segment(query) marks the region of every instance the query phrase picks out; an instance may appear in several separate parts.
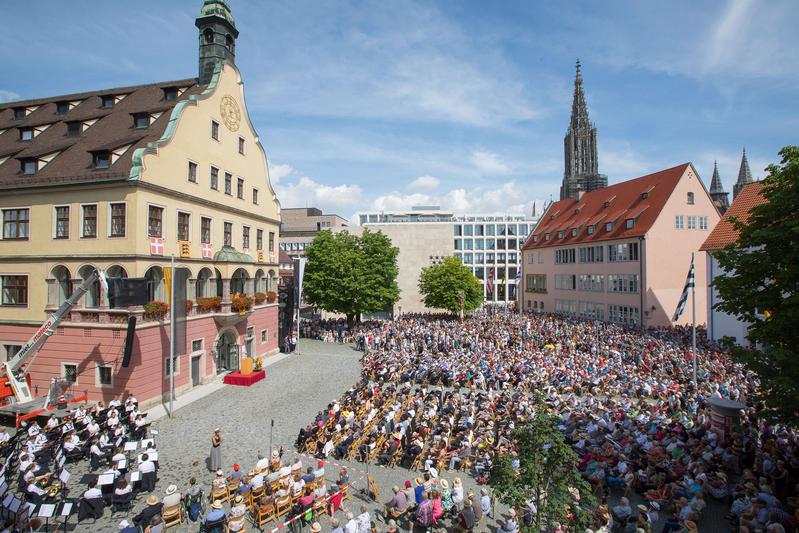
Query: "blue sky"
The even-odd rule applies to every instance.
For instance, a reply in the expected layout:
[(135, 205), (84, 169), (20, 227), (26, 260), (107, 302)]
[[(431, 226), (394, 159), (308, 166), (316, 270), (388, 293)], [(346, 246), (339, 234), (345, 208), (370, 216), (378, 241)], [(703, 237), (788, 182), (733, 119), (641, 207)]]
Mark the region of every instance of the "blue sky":
[[(779, 147), (795, 143), (799, 116), (799, 34), (794, 28), (799, 8), (794, 0), (631, 2), (430, 1), (348, 2), (230, 0), (238, 28), (237, 63), (243, 74), (250, 113), (267, 151), (273, 181), (284, 207), (315, 206), (349, 217), (358, 210), (406, 208), (419, 203), (439, 203), (458, 212), (528, 212), (533, 202), (556, 198), (563, 173), (563, 140), (570, 113), (575, 58), (580, 57), (590, 115), (599, 130), (599, 168), (614, 183), (691, 160), (708, 186), (715, 159), (728, 192), (737, 176), (741, 147), (746, 146), (754, 176), (763, 176), (765, 164), (776, 160)], [(194, 22), (201, 0), (114, 2), (70, 1), (68, 10), (60, 0), (4, 1), (4, 19), (12, 21), (0, 35), (0, 101), (183, 78), (196, 75), (197, 37)]]

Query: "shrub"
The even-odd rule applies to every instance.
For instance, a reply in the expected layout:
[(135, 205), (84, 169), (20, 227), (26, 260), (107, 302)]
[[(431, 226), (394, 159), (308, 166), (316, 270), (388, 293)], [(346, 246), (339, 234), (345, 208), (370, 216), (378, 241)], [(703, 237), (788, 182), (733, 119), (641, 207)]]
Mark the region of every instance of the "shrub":
[(256, 305), (260, 305), (262, 303), (266, 300), (267, 296), (265, 293), (261, 292), (256, 292), (254, 295), (254, 301)]
[(231, 310), (238, 312), (243, 312), (248, 310), (252, 308), (253, 304), (253, 299), (245, 294), (242, 293), (238, 293), (231, 296)]
[(159, 320), (165, 316), (169, 310), (169, 306), (166, 302), (158, 301), (150, 301), (143, 306), (144, 310), (144, 316), (148, 318)]
[(201, 312), (205, 312), (218, 311), (221, 309), (221, 297), (208, 297), (206, 298), (198, 298), (197, 303), (198, 307)]
[(273, 291), (269, 291), (266, 296), (268, 303), (273, 303), (276, 301), (277, 297), (277, 293)]
[(194, 302), (191, 300), (186, 300), (185, 304), (186, 306), (186, 312), (187, 314), (190, 313), (194, 305)]
[(260, 356), (258, 356), (255, 361), (254, 368), (255, 371), (258, 371), (262, 370), (263, 366), (263, 358)]

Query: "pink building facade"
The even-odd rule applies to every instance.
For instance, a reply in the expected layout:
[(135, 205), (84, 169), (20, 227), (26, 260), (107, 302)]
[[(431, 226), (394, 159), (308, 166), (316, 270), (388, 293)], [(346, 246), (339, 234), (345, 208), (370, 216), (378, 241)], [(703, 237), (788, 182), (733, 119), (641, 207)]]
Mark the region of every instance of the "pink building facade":
[[(143, 320), (136, 328), (130, 364), (127, 368), (121, 366), (126, 334), (125, 324), (116, 323), (103, 324), (65, 321), (61, 324), (40, 351), (30, 370), (34, 396), (46, 396), (52, 376), (74, 376), (71, 393), (76, 396), (84, 394), (95, 400), (105, 400), (134, 395), (146, 406), (156, 404), (169, 397), (169, 342), (170, 322), (144, 319), (142, 311), (129, 310)], [(243, 316), (236, 313), (220, 313), (199, 314), (194, 310), (186, 323), (186, 349), (183, 355), (176, 357), (175, 390), (177, 395), (214, 379), (218, 374), (238, 367), (239, 359), (248, 355), (265, 358), (278, 350), (277, 316), (279, 307), (274, 303), (257, 306)], [(36, 325), (0, 324), (0, 337), (6, 343), (24, 345), (37, 329)], [(109, 368), (110, 384), (103, 384), (107, 379), (99, 373)]]
[(693, 253), (695, 264), (697, 325), (707, 322), (705, 255), (698, 250), (720, 217), (692, 164), (683, 165), (553, 203), (548, 209), (524, 247), (522, 306), (527, 310), (559, 313), (588, 319), (618, 322), (634, 327), (656, 327), (690, 323), (692, 319), (690, 298), (684, 314), (675, 322), (672, 318), (683, 289)]

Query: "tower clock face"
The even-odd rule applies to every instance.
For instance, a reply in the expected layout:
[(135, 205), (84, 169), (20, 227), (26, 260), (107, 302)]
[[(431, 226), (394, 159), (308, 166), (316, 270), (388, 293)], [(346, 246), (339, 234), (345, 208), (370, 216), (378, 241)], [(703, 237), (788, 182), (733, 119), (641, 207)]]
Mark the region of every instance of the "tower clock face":
[(238, 130), (241, 122), (241, 111), (235, 99), (230, 95), (225, 95), (222, 99), (220, 105), (220, 111), (223, 122), (229, 131), (234, 132)]

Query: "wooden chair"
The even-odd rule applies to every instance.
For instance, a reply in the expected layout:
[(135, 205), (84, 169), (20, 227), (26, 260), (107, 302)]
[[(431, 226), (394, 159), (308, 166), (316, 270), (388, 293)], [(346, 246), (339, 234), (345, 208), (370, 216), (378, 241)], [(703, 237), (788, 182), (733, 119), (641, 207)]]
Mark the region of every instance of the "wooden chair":
[(228, 531), (235, 531), (239, 533), (246, 533), (246, 515), (241, 515), (241, 516), (229, 519), (227, 525)]
[(239, 489), (241, 482), (238, 478), (236, 480), (228, 482), (227, 486), (228, 498), (229, 499), (231, 499)]
[(183, 516), (180, 502), (174, 506), (164, 507), (161, 512), (161, 516), (164, 522), (164, 527), (167, 529), (172, 526), (179, 526), (183, 524)]
[(275, 504), (276, 510), (275, 509), (276, 518), (279, 519), (290, 512), (292, 505), (290, 495), (285, 496), (277, 499)]
[(254, 524), (260, 529), (266, 524), (276, 519), (275, 506), (270, 504), (265, 504), (253, 508), (251, 516)]
[(314, 499), (313, 508), (312, 506), (314, 520), (317, 520), (319, 516), (326, 514), (327, 510), (327, 499), (325, 495), (323, 495)]
[(342, 493), (342, 501), (350, 498), (350, 488), (349, 483), (340, 483), (339, 485), (339, 489)]
[(213, 488), (211, 492), (210, 499), (211, 502), (218, 500), (222, 501), (223, 503), (229, 501), (229, 495), (228, 490), (226, 485), (225, 487)]

